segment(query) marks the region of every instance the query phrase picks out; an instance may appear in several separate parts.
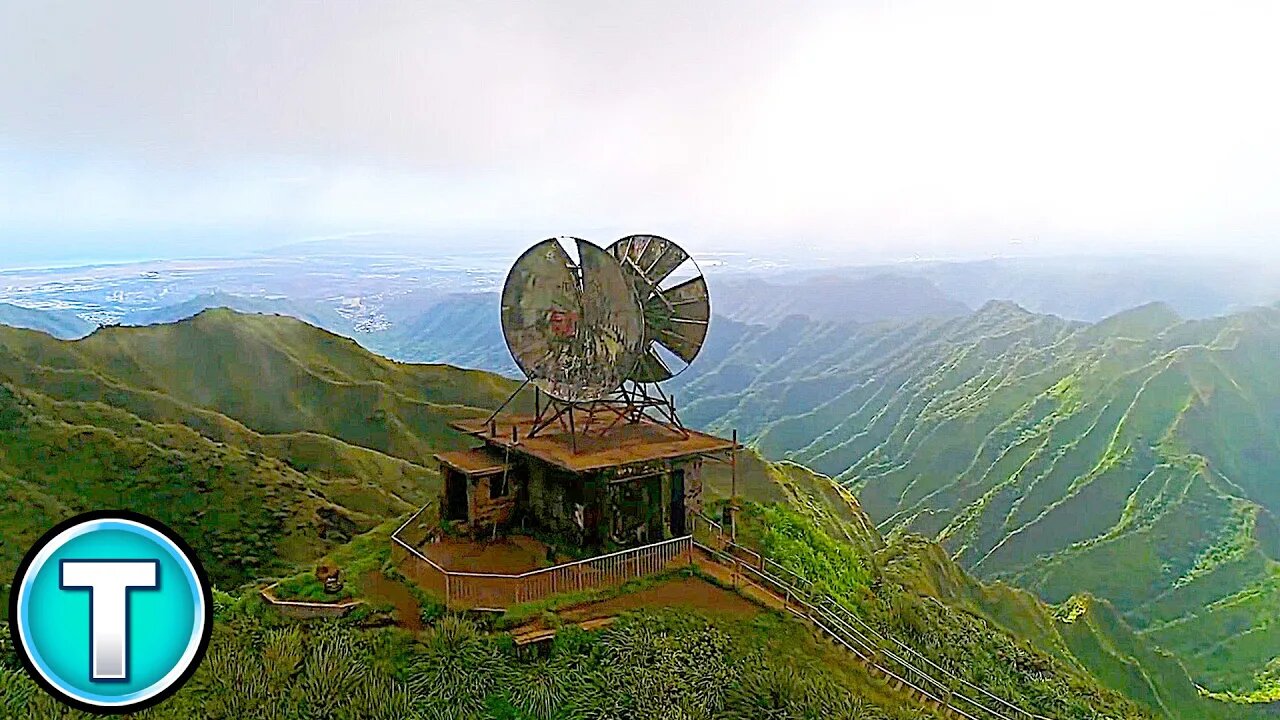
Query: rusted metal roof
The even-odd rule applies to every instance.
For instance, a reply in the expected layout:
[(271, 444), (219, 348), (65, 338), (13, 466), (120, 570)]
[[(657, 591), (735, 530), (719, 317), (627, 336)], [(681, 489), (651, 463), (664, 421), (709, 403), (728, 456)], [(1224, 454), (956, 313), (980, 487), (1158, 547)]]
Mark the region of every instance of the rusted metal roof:
[(466, 475), (473, 476), (479, 476), (493, 474), (503, 471), (506, 466), (502, 461), (484, 448), (475, 448), (466, 450), (452, 451), (437, 454), (433, 456), (438, 462)]
[(593, 471), (616, 466), (724, 452), (733, 448), (733, 441), (692, 430), (683, 433), (652, 421), (622, 424), (602, 435), (580, 433), (576, 439), (577, 453), (569, 433), (549, 427), (530, 439), (528, 432), (536, 420), (531, 415), (495, 419), (495, 431), (491, 436), (489, 427), (483, 419), (455, 422), (452, 427), (481, 439), (498, 451), (525, 454), (573, 472)]

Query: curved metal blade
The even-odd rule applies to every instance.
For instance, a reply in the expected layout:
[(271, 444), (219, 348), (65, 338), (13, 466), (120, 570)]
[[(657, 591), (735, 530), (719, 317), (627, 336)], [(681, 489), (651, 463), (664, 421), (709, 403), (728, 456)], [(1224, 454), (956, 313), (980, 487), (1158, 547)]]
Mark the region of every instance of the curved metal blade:
[(587, 361), (583, 381), (602, 389), (601, 396), (617, 388), (631, 373), (643, 352), (645, 341), (644, 316), (634, 286), (614, 257), (603, 249), (584, 240), (577, 240), (582, 278), (582, 299), (581, 355)]
[(519, 257), (509, 272), (503, 288), (501, 303), (501, 321), (505, 340), (518, 367), (530, 378), (545, 377), (553, 371), (548, 365), (554, 353), (551, 347), (553, 339), (545, 327), (550, 315), (573, 317), (581, 316), (581, 296), (574, 264), (558, 241), (553, 238), (537, 243)]
[(644, 347), (643, 314), (632, 284), (614, 258), (596, 245), (576, 239), (581, 265), (576, 267), (557, 239), (550, 239), (533, 246), (516, 261), (507, 277), (502, 294), (502, 325), (505, 339), (519, 368), (538, 386), (552, 396), (571, 402), (597, 400), (618, 388), (635, 367)]
[(646, 311), (651, 303), (659, 303), (674, 317), (679, 319), (708, 321), (710, 317), (709, 291), (704, 278), (700, 276), (666, 289), (657, 289), (646, 305)]
[(663, 237), (654, 235), (633, 235), (621, 239), (610, 246), (609, 250), (620, 263), (625, 271), (636, 280), (637, 288), (641, 290), (642, 297), (657, 286), (689, 258), (689, 254), (675, 243)]
[(705, 339), (707, 325), (706, 321), (685, 321), (672, 323), (670, 329), (659, 330), (653, 340), (687, 363), (691, 363), (699, 351)]
[(674, 377), (675, 373), (668, 367), (653, 347), (650, 347), (642, 357), (629, 379), (641, 383), (655, 383), (664, 381)]
[(710, 309), (707, 286), (704, 279), (700, 276), (670, 288), (656, 290), (645, 305), (646, 330), (650, 333), (650, 338), (670, 351), (686, 363), (691, 363), (703, 346), (710, 316)]

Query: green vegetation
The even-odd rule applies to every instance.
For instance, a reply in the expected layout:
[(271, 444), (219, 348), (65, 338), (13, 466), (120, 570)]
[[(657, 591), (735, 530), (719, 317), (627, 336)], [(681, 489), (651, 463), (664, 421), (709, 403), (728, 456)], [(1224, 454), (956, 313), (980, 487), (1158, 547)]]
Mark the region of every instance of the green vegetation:
[(349, 341), (288, 318), (209, 311), (191, 320), (167, 326), (103, 329), (80, 341), (66, 342), (35, 332), (0, 327), (0, 575), (9, 577), (25, 549), (58, 520), (89, 508), (125, 508), (150, 514), (177, 529), (195, 547), (217, 585), (233, 588), (260, 578), (292, 575), (383, 522), (418, 507), (437, 494), (440, 482), (430, 454), (466, 445), (466, 440), (446, 427), (452, 419), (474, 416), (505, 398), (515, 385), (496, 376), (442, 366), (406, 366), (375, 357)]
[(1104, 601), (1152, 645), (1174, 653), (1203, 687), (1244, 696), (1264, 689), (1258, 677), (1280, 651), (1280, 483), (1280, 308), (1259, 308), (1220, 318), (1185, 322), (1164, 305), (1143, 306), (1092, 325), (1030, 313), (1007, 303), (992, 303), (968, 317), (891, 325), (839, 325), (794, 318), (776, 328), (726, 324), (716, 357), (676, 379), (673, 390), (686, 399), (685, 420), (721, 431), (737, 427), (766, 457), (786, 457), (829, 475), (850, 489), (887, 535), (907, 530), (938, 540), (960, 564), (987, 581), (1004, 580), (1057, 604), (1083, 594)]
[[(867, 673), (844, 652), (795, 621), (767, 613), (749, 622), (674, 614), (638, 614), (603, 632), (583, 634), (566, 627), (549, 656), (517, 651), (502, 636), (442, 614), (436, 600), (400, 579), (389, 565), (387, 536), (401, 519), (439, 493), (432, 453), (469, 444), (447, 422), (480, 414), (509, 395), (515, 384), (491, 375), (440, 366), (407, 366), (374, 357), (350, 342), (289, 319), (214, 311), (171, 326), (104, 329), (78, 342), (61, 342), (34, 332), (0, 329), (0, 575), (10, 574), (28, 544), (56, 522), (85, 508), (136, 508), (177, 528), (196, 549), (217, 584), (218, 634), (201, 674), (178, 697), (142, 717), (353, 717), (457, 717), (458, 707), (475, 717), (659, 717), (659, 708), (681, 707), (688, 717), (921, 717), (925, 710)], [(1148, 651), (1120, 619), (1085, 612), (1101, 620), (1078, 638), (1055, 630), (1051, 610), (1029, 598), (977, 585), (938, 546), (901, 533), (885, 542), (848, 492), (796, 464), (770, 464), (744, 453), (740, 491), (753, 503), (742, 514), (742, 532), (885, 628), (903, 633), (920, 652), (980, 683), (1062, 718), (1139, 717), (1134, 708), (1086, 677), (1129, 693), (1133, 688), (1076, 649), (1089, 643), (1126, 648), (1106, 657), (1130, 659)], [(339, 566), (349, 593), (367, 603), (340, 624), (292, 624), (263, 609), (254, 587), (282, 577), (286, 594), (310, 598), (316, 562)], [(0, 652), (0, 705), (23, 717), (52, 717), (53, 707)], [(710, 497), (725, 497), (727, 468), (708, 465), (706, 480)], [(1222, 613), (1255, 612), (1264, 592), (1218, 607)], [(1269, 528), (1261, 519), (1230, 527), (1264, 543)], [(561, 607), (554, 603), (518, 610), (534, 617)], [(1131, 696), (1152, 708), (1167, 707), (1137, 692)]]
[[(980, 615), (938, 602), (938, 595), (921, 590), (929, 584), (921, 581), (927, 570), (910, 555), (938, 547), (917, 537), (900, 537), (869, 558), (828, 533), (821, 525), (849, 521), (827, 516), (820, 520), (805, 512), (805, 505), (748, 505), (739, 520), (740, 538), (762, 537), (768, 556), (788, 570), (812, 582), (817, 590), (838, 600), (884, 634), (899, 639), (954, 676), (980, 686), (1026, 710), (1057, 718), (1144, 718), (1145, 712), (1113, 692), (1100, 689), (1085, 673), (1012, 636)], [(947, 569), (963, 575), (954, 565)]]
[(316, 566), (322, 565), (337, 569), (343, 582), (342, 590), (335, 594), (326, 593), (323, 584), (312, 567), (280, 580), (274, 588), (275, 595), (281, 599), (324, 602), (334, 602), (362, 595), (367, 578), (372, 574), (385, 576), (393, 570), (390, 563), (391, 535), (402, 520), (394, 518), (356, 537), (350, 542), (336, 548), (332, 553), (316, 562)]
[[(821, 530), (813, 523), (787, 506), (750, 503), (745, 507), (742, 540), (762, 549), (766, 556), (780, 562), (789, 570), (814, 583), (815, 591), (838, 597), (853, 599), (854, 605), (860, 608), (870, 600), (871, 560), (852, 546), (836, 540)], [(752, 534), (760, 535), (758, 542), (751, 543)]]
[(1237, 695), (1229, 694), (1225, 695), (1220, 699), (1246, 703), (1275, 703), (1280, 702), (1280, 659), (1274, 659), (1255, 677), (1255, 684), (1258, 689), (1252, 693), (1245, 695)]
[[(814, 639), (802, 626), (774, 615), (751, 621), (714, 620), (675, 612), (631, 614), (598, 634), (564, 627), (546, 652), (518, 650), (505, 636), (489, 634), (468, 619), (448, 615), (417, 636), (395, 628), (368, 629), (345, 623), (292, 623), (279, 619), (250, 597), (222, 609), (206, 659), (193, 679), (176, 696), (138, 718), (272, 718), (431, 719), (660, 718), (852, 718), (882, 720), (930, 717), (926, 710), (895, 708), (902, 700), (854, 666), (838, 661), (838, 652)], [(0, 700), (9, 718), (74, 718), (90, 716), (64, 710), (41, 692), (15, 666), (8, 648), (0, 658)]]
[(629, 594), (654, 587), (675, 578), (695, 574), (691, 568), (681, 568), (660, 574), (631, 580), (619, 586), (561, 593), (536, 601), (528, 602), (510, 607), (493, 621), (493, 627), (502, 630), (512, 629), (537, 618), (543, 618), (557, 624), (556, 611), (583, 605)]

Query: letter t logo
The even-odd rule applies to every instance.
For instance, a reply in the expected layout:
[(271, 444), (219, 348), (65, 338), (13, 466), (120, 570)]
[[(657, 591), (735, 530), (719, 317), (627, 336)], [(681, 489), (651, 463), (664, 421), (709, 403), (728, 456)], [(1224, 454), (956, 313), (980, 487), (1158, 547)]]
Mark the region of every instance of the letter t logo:
[(62, 589), (88, 589), (90, 593), (91, 676), (94, 681), (127, 681), (127, 640), (129, 621), (128, 603), (129, 591), (135, 589), (153, 589), (158, 587), (158, 562), (154, 560), (63, 560), (60, 564), (60, 585)]

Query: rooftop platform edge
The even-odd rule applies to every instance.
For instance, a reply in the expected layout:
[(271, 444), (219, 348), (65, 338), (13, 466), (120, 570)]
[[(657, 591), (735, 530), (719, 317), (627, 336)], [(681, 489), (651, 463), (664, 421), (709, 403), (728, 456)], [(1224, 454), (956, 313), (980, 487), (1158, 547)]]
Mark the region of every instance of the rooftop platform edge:
[(533, 438), (527, 437), (535, 422), (534, 416), (495, 417), (493, 433), (485, 419), (462, 420), (450, 424), (454, 429), (482, 440), (489, 446), (514, 453), (521, 453), (573, 472), (585, 472), (638, 463), (720, 453), (733, 449), (734, 443), (730, 440), (688, 429), (683, 433), (652, 421), (620, 424), (600, 434), (595, 428), (589, 433), (577, 432), (575, 452), (573, 439), (566, 429), (556, 425), (546, 428)]
[(482, 447), (476, 448), (438, 453), (433, 456), (436, 461), (446, 465), (466, 475), (479, 476), (501, 472), (506, 466)]

